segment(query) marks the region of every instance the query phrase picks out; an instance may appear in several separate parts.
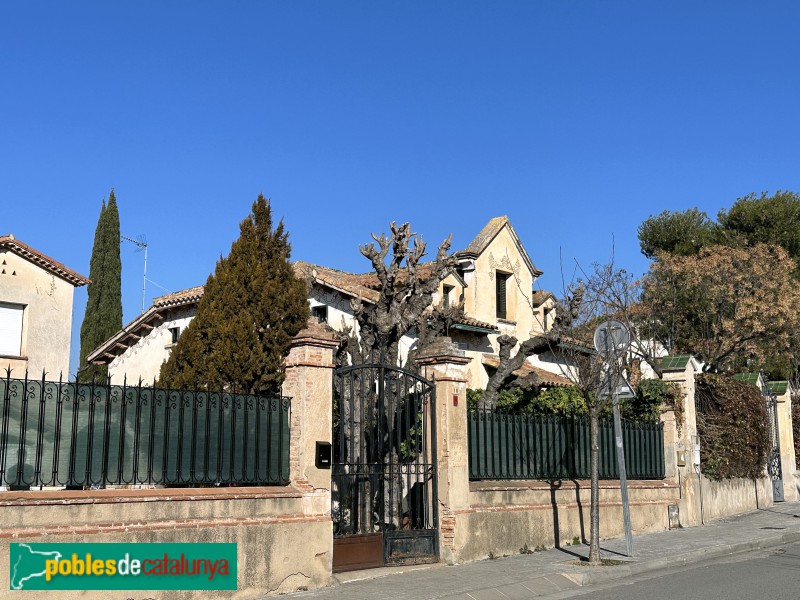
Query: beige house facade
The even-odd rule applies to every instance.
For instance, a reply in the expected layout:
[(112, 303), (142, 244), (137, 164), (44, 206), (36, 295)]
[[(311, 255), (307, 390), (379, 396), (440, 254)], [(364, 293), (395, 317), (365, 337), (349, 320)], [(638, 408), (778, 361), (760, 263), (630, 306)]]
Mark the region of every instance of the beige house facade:
[(61, 376), (68, 378), (74, 289), (89, 283), (88, 279), (46, 255), (20, 241), (12, 235), (0, 236), (0, 371), (11, 369), (11, 377), (24, 378), (27, 371), (30, 377), (41, 378), (43, 370), (49, 379), (57, 379)]
[[(458, 267), (441, 282), (432, 304), (442, 306), (463, 305), (465, 317), (451, 327), (449, 334), (456, 346), (472, 359), (469, 368), (469, 387), (484, 387), (497, 363), (498, 337), (502, 334), (514, 335), (520, 342), (551, 327), (555, 311), (555, 299), (551, 293), (536, 289), (536, 280), (543, 272), (536, 268), (507, 217), (492, 218), (465, 249), (457, 252)], [(112, 383), (144, 381), (152, 382), (169, 353), (172, 345), (196, 312), (204, 288), (200, 286), (155, 299), (152, 307), (129, 324), (88, 356), (89, 361), (108, 365)], [(372, 304), (379, 298), (378, 283), (374, 273), (356, 274), (297, 260), (293, 265), (297, 274), (308, 282), (308, 298), (312, 316), (337, 331), (359, 331), (351, 303), (355, 300)], [(547, 385), (570, 385), (562, 372), (563, 367), (556, 357), (531, 357), (525, 369), (526, 373), (534, 373)], [(412, 330), (400, 342), (400, 359), (403, 363), (417, 343), (417, 332)]]

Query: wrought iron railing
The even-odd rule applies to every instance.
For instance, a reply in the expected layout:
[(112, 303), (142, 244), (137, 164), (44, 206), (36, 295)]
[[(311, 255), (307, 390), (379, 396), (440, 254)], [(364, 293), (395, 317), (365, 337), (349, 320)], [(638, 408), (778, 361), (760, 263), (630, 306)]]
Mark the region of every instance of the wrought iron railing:
[(10, 489), (24, 489), (54, 486), (76, 488), (104, 487), (112, 485), (155, 485), (188, 486), (286, 484), (289, 479), (289, 441), (290, 399), (283, 397), (266, 397), (242, 394), (232, 391), (183, 391), (143, 386), (87, 384), (59, 381), (12, 379), (8, 371), (0, 381), (0, 484)]
[[(588, 479), (590, 475), (590, 432), (588, 419), (575, 417), (535, 414), (505, 414), (484, 410), (468, 411), (469, 475), (471, 479)], [(622, 422), (627, 478), (632, 479), (663, 479), (665, 475), (663, 425), (659, 423)], [(599, 431), (599, 478), (604, 479), (619, 479), (619, 473), (616, 455), (613, 422), (609, 420), (602, 420)]]

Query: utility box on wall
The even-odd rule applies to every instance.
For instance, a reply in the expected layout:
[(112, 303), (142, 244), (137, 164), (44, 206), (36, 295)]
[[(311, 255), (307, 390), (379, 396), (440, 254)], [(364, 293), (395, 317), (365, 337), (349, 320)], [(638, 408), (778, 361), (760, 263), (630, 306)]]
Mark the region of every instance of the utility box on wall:
[(330, 442), (318, 441), (316, 442), (315, 465), (317, 469), (330, 469), (332, 460), (332, 446)]

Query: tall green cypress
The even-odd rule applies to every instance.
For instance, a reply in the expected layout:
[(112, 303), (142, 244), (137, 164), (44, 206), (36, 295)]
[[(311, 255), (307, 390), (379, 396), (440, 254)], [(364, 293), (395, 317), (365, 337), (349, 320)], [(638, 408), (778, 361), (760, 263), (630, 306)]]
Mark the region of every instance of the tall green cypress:
[(279, 391), (284, 378), (284, 358), (288, 352), (291, 340), (305, 325), (309, 315), (306, 284), (294, 274), (290, 261), (290, 244), (282, 220), (274, 230), (270, 203), (260, 194), (252, 206), (252, 212), (240, 225), (240, 236), (232, 245), (229, 255), (218, 261), (213, 275), (209, 276), (196, 315), (179, 339), (168, 360), (161, 367), (160, 383), (175, 388), (223, 389), (230, 386), (248, 393), (273, 394)]
[(114, 190), (112, 189), (107, 202), (103, 201), (96, 228), (90, 266), (87, 306), (81, 328), (80, 368), (78, 376), (79, 381), (104, 381), (107, 376), (107, 365), (86, 365), (86, 357), (103, 342), (122, 328), (121, 272), (120, 243), (120, 220)]

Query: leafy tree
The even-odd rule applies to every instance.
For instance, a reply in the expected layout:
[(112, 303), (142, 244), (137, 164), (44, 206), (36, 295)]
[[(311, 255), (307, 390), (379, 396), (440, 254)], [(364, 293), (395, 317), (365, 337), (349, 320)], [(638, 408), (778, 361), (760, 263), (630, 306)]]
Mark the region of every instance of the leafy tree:
[(734, 248), (722, 246), (710, 246), (691, 256), (662, 255), (652, 266), (644, 281), (644, 303), (655, 317), (651, 322), (653, 336), (667, 347), (677, 352), (692, 353), (705, 363), (707, 371), (737, 370), (754, 361), (762, 367), (770, 355), (785, 354), (790, 351), (794, 334), (800, 325), (800, 285), (791, 276), (795, 266), (786, 251), (777, 246), (757, 244), (750, 248)]
[(109, 195), (107, 204), (103, 201), (95, 232), (89, 275), (91, 282), (88, 286), (88, 298), (84, 317), (81, 327), (80, 367), (77, 380), (86, 382), (94, 380), (104, 382), (107, 377), (107, 365), (86, 365), (86, 358), (90, 352), (122, 328), (121, 273), (120, 242), (120, 220), (113, 188)]
[(797, 263), (800, 258), (800, 196), (792, 192), (777, 191), (772, 197), (763, 192), (760, 196), (753, 194), (738, 199), (727, 212), (724, 208), (718, 215), (718, 221), (723, 229), (739, 235), (749, 245), (763, 243), (781, 246)]
[(229, 255), (218, 260), (214, 274), (209, 276), (196, 315), (179, 339), (168, 360), (161, 367), (160, 382), (171, 387), (217, 389), (229, 387), (255, 394), (273, 394), (279, 391), (284, 378), (283, 360), (289, 349), (291, 340), (306, 324), (309, 315), (306, 284), (295, 275), (290, 262), (290, 244), (282, 220), (274, 230), (270, 203), (260, 194), (252, 206), (252, 212), (240, 225), (240, 236), (232, 245)]
[(665, 253), (677, 255), (690, 255), (695, 253), (704, 246), (713, 243), (718, 234), (718, 225), (713, 222), (705, 212), (694, 208), (681, 212), (665, 211), (656, 216), (651, 216), (639, 226), (638, 232), (642, 253), (649, 258), (653, 258), (659, 253)]

